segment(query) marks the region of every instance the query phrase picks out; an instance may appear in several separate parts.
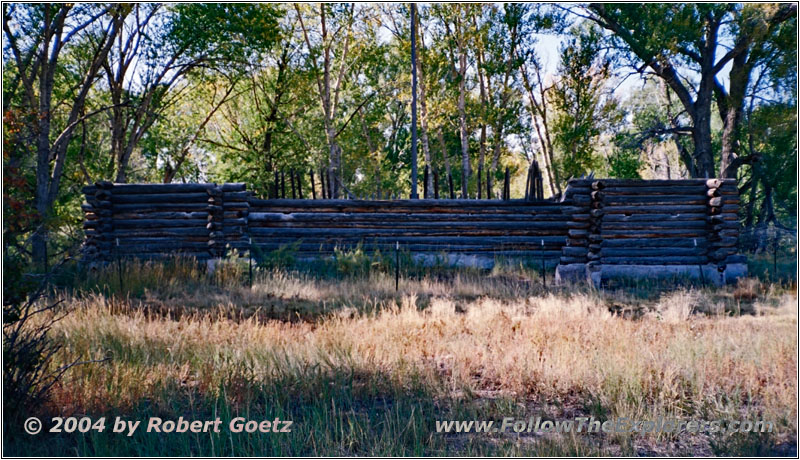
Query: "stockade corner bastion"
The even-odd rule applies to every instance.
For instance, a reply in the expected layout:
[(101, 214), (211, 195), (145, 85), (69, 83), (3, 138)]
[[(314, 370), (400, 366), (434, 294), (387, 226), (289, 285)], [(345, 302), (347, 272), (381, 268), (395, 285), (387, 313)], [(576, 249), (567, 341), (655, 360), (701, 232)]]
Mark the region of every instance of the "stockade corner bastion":
[(712, 179), (657, 180), (571, 179), (560, 201), (538, 199), (473, 199), (352, 199), (256, 198), (243, 183), (139, 184), (96, 183), (85, 187), (83, 261), (98, 264), (124, 258), (156, 259), (181, 254), (212, 263), (232, 250), (261, 254), (291, 246), (299, 260), (330, 257), (338, 249), (360, 247), (386, 251), (398, 244), (421, 263), (441, 263), (489, 268), (499, 259), (521, 259), (556, 267), (557, 281), (589, 281), (598, 284), (607, 279), (689, 277), (711, 284), (729, 283), (746, 274), (746, 259), (737, 253), (739, 194), (734, 180)]

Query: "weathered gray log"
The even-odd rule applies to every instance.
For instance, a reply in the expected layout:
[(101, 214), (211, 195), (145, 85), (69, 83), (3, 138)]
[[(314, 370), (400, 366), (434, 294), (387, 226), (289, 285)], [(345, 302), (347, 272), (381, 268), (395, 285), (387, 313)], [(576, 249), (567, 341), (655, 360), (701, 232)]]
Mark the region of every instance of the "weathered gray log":
[(708, 257), (704, 256), (672, 256), (668, 257), (664, 256), (658, 257), (634, 257), (630, 256), (620, 257), (607, 257), (603, 256), (601, 260), (603, 264), (647, 265), (670, 265), (693, 264), (704, 264), (708, 262)]
[(629, 195), (636, 196), (659, 195), (703, 196), (707, 193), (707, 189), (704, 184), (692, 185), (670, 186), (649, 186), (649, 181), (647, 181), (648, 185), (638, 186), (607, 186), (601, 190), (602, 195), (607, 197), (616, 196), (622, 196)]
[(584, 247), (575, 247), (565, 246), (562, 250), (562, 255), (570, 257), (585, 257), (588, 253), (588, 248)]
[(183, 242), (179, 241), (163, 243), (141, 244), (136, 244), (132, 245), (128, 244), (124, 244), (120, 240), (120, 246), (114, 246), (114, 250), (123, 253), (150, 252), (176, 252), (189, 250), (190, 251), (198, 251), (207, 249), (207, 244), (202, 242)]
[(606, 214), (666, 214), (689, 213), (706, 213), (708, 209), (707, 205), (681, 205), (676, 204), (672, 205), (646, 205), (624, 206), (620, 205), (610, 206), (604, 206), (603, 210)]
[(246, 183), (225, 183), (220, 186), (223, 192), (242, 192), (246, 191)]
[(252, 223), (267, 222), (371, 222), (399, 221), (483, 221), (516, 222), (548, 221), (555, 222), (568, 222), (571, 216), (559, 214), (500, 214), (438, 213), (434, 214), (422, 213), (386, 213), (382, 212), (368, 213), (314, 212), (286, 213), (274, 212), (250, 212), (247, 219)]
[(695, 237), (702, 237), (708, 235), (707, 230), (703, 228), (697, 229), (668, 229), (646, 230), (633, 230), (629, 229), (623, 230), (607, 230), (604, 228), (601, 233), (602, 239), (635, 238), (647, 238), (674, 237), (678, 236), (694, 238)]
[(244, 191), (238, 191), (236, 192), (224, 192), (223, 197), (226, 202), (243, 201), (248, 201), (250, 196), (250, 192)]
[(604, 207), (615, 206), (636, 206), (665, 205), (671, 205), (675, 204), (682, 205), (701, 205), (706, 204), (709, 199), (703, 195), (698, 194), (696, 195), (651, 195), (647, 196), (625, 195), (619, 195), (605, 196), (603, 200)]
[(200, 227), (206, 225), (206, 219), (118, 219), (114, 218), (114, 224), (116, 228), (141, 228), (145, 229), (150, 228), (190, 227)]
[(208, 214), (204, 211), (186, 212), (174, 211), (176, 212), (165, 211), (167, 212), (129, 212), (115, 213), (114, 216), (115, 220), (138, 220), (153, 219), (184, 220), (188, 220), (201, 219), (205, 220)]
[(113, 184), (113, 195), (134, 195), (157, 194), (179, 194), (206, 193), (206, 190), (215, 186), (214, 184)]
[(636, 247), (632, 248), (628, 248), (601, 248), (601, 254), (602, 258), (609, 257), (657, 257), (662, 256), (666, 257), (673, 256), (696, 256), (705, 255), (705, 247), (660, 247), (640, 248)]
[(610, 214), (603, 217), (603, 222), (642, 222), (689, 221), (705, 221), (708, 217), (705, 212), (699, 213), (682, 213), (666, 214), (632, 214), (628, 215), (624, 214)]
[(140, 212), (138, 213), (149, 212), (178, 211), (188, 212), (205, 210), (209, 207), (207, 203), (160, 203), (156, 204), (148, 203), (137, 203), (133, 204), (114, 204), (114, 212)]
[(604, 221), (601, 227), (605, 230), (649, 230), (672, 229), (705, 229), (707, 224), (704, 220), (693, 220), (691, 221), (668, 221), (632, 222)]
[[(326, 237), (347, 236), (388, 236), (392, 235), (415, 236), (455, 236), (459, 235), (476, 236), (498, 236), (502, 235), (515, 236), (563, 235), (565, 231), (558, 229), (527, 229), (523, 228), (510, 230), (461, 229), (457, 230), (442, 228), (414, 229), (406, 229), (388, 228), (384, 229), (366, 228), (300, 228), (256, 227), (250, 226), (250, 232), (252, 236), (279, 236), (283, 237), (290, 236), (298, 238), (310, 236)], [(582, 232), (578, 230), (570, 230), (570, 236), (574, 236), (571, 232)]]
[(587, 228), (589, 223), (569, 223), (564, 221), (496, 222), (474, 221), (465, 220), (461, 221), (404, 221), (400, 220), (384, 221), (335, 221), (323, 220), (321, 221), (292, 221), (268, 222), (262, 221), (250, 222), (251, 228), (280, 228), (284, 229), (295, 228), (341, 228), (378, 229), (424, 229), (457, 231), (468, 230), (505, 230), (520, 231), (551, 230), (566, 233), (569, 227), (580, 228)]
[(175, 228), (155, 228), (151, 229), (145, 228), (136, 228), (116, 229), (114, 232), (115, 236), (139, 236), (143, 235), (162, 236), (206, 236), (208, 233), (204, 226), (200, 227)]
[(151, 194), (132, 194), (124, 195), (115, 193), (112, 197), (111, 201), (115, 204), (148, 204), (171, 203), (204, 203), (208, 201), (209, 197), (205, 191), (200, 193), (191, 193)]
[(511, 247), (527, 244), (539, 247), (543, 240), (546, 247), (559, 248), (564, 245), (566, 238), (558, 236), (544, 236), (540, 237), (518, 236), (488, 237), (413, 237), (403, 236), (351, 237), (315, 237), (293, 238), (261, 237), (252, 236), (253, 243), (267, 243), (271, 242), (292, 243), (300, 241), (306, 243), (313, 243), (337, 241), (348, 242), (357, 242), (361, 241), (391, 244), (397, 242), (408, 244), (412, 243), (421, 244), (446, 245), (463, 245), (467, 244), (478, 245), (490, 245), (494, 246), (507, 245)]
[(601, 244), (603, 248), (610, 247), (640, 247), (644, 248), (653, 247), (694, 247), (695, 241), (698, 247), (705, 247), (708, 243), (707, 239), (702, 236), (697, 238), (627, 238), (603, 240)]

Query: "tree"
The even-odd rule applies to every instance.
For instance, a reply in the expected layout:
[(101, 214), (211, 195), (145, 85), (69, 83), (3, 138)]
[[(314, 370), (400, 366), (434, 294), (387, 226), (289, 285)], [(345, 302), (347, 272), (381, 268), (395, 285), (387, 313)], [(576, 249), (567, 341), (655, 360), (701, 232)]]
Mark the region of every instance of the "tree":
[(592, 27), (572, 37), (562, 46), (559, 70), (559, 77), (553, 89), (553, 102), (558, 112), (553, 128), (554, 146), (560, 151), (561, 157), (558, 165), (562, 178), (583, 176), (598, 165), (594, 155), (596, 150), (595, 145), (604, 121), (614, 102), (604, 94), (606, 82), (610, 72), (610, 63), (600, 57), (600, 46), (599, 35)]
[[(716, 175), (712, 142), (711, 118), (712, 104), (715, 93), (724, 127), (720, 172), (723, 177), (731, 176), (740, 165), (753, 159), (736, 156), (737, 135), (741, 121), (743, 95), (747, 88), (752, 70), (773, 37), (781, 31), (783, 22), (791, 21), (796, 30), (796, 4), (745, 6), (730, 4), (665, 4), (661, 5), (613, 4), (590, 4), (585, 10), (593, 21), (613, 33), (612, 42), (623, 53), (635, 59), (631, 63), (640, 73), (649, 68), (654, 75), (664, 80), (678, 98), (691, 120), (691, 127), (679, 127), (690, 130), (694, 149), (686, 166), (693, 177), (712, 177)], [(726, 91), (718, 76), (730, 62), (730, 91)], [(735, 45), (717, 59), (717, 52), (729, 36)], [(698, 78), (689, 78), (693, 72)]]
[[(31, 239), (34, 262), (42, 269), (46, 266), (48, 229), (46, 223), (58, 194), (67, 155), (67, 149), (75, 131), (80, 122), (105, 110), (101, 108), (88, 113), (84, 111), (87, 97), (112, 46), (118, 36), (131, 7), (127, 5), (84, 4), (80, 5), (22, 4), (3, 5), (3, 28), (15, 65), (17, 86), (21, 85), (22, 95), (17, 101), (8, 103), (20, 112), (26, 114), (25, 129), (29, 140), (34, 140), (36, 148), (36, 174), (35, 205), (40, 221)], [(83, 74), (66, 101), (54, 101), (53, 96), (57, 72), (61, 64), (61, 58), (77, 43), (89, 48), (80, 64)], [(62, 102), (69, 104), (68, 114), (62, 124), (54, 125), (54, 106)]]

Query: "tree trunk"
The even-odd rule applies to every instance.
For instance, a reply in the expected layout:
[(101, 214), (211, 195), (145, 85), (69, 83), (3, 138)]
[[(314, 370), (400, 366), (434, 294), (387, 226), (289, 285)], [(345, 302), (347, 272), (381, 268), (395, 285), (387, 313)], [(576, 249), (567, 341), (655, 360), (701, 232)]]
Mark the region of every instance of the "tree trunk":
[(413, 2), (410, 9), (411, 23), (411, 45), (412, 83), (411, 138), (411, 190), (410, 199), (418, 199), (418, 190), (417, 125), (417, 70), (416, 35), (416, 6)]
[[(424, 78), (425, 73), (422, 64), (419, 51), (416, 55), (419, 89), (420, 115), (420, 136), (422, 143), (423, 153), (425, 160), (425, 164), (429, 167), (430, 173), (428, 176), (427, 190), (433, 190), (433, 175), (434, 167), (432, 163), (432, 158), (429, 141), (428, 128), (428, 116), (426, 100), (426, 86)], [(417, 32), (419, 39), (420, 51), (425, 50), (424, 38), (422, 34), (419, 34), (419, 27), (417, 27)], [(419, 18), (417, 15), (417, 22), (419, 22)]]
[(461, 186), (462, 198), (468, 198), (468, 184), (471, 173), (469, 157), (469, 142), (466, 118), (465, 100), (466, 86), (466, 51), (460, 42), (459, 45), (459, 90), (458, 103), (459, 119), (460, 135), (462, 155), (462, 181)]

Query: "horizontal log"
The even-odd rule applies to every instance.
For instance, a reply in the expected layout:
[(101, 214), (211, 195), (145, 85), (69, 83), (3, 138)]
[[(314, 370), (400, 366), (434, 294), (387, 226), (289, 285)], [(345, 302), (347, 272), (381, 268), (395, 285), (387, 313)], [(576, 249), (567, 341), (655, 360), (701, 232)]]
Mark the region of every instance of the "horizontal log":
[(620, 205), (604, 206), (603, 210), (605, 214), (628, 214), (632, 215), (637, 214), (666, 214), (689, 213), (707, 213), (708, 208), (705, 204), (699, 205), (683, 205), (675, 204), (673, 205), (644, 205), (624, 206)]
[(136, 236), (203, 236), (208, 235), (208, 231), (204, 227), (171, 228), (155, 228), (151, 229), (133, 228), (116, 229), (114, 233), (115, 237)]
[(228, 202), (243, 201), (248, 201), (251, 195), (250, 192), (244, 191), (239, 191), (235, 192), (231, 191), (232, 192), (225, 192), (222, 196), (224, 201)]
[(607, 257), (603, 256), (601, 260), (602, 264), (614, 264), (637, 265), (670, 265), (693, 264), (704, 264), (708, 262), (708, 257), (704, 256), (697, 256), (645, 257), (633, 257), (629, 256), (621, 257)]
[(655, 248), (651, 247), (645, 248), (601, 248), (601, 254), (602, 258), (609, 257), (655, 257), (662, 256), (666, 257), (673, 256), (696, 256), (705, 255), (706, 249), (703, 247), (661, 247)]
[[(561, 250), (543, 250), (536, 248), (503, 248), (492, 246), (465, 245), (459, 246), (450, 246), (419, 244), (401, 244), (401, 251), (414, 252), (437, 252), (485, 254), (514, 252), (518, 255), (524, 255), (536, 258), (558, 258), (561, 254)], [(296, 253), (331, 252), (338, 250), (346, 251), (358, 248), (368, 253), (377, 251), (393, 253), (395, 245), (377, 245), (349, 243), (332, 244), (328, 243), (314, 244), (297, 244), (293, 245), (264, 243), (260, 244), (253, 243), (254, 252), (269, 252), (280, 250)], [(249, 246), (244, 244), (240, 247), (245, 249)]]
[(244, 183), (225, 183), (221, 185), (221, 188), (223, 192), (242, 192), (246, 191), (246, 184)]
[(706, 195), (707, 187), (703, 184), (698, 184), (694, 185), (658, 186), (641, 185), (643, 186), (607, 186), (603, 188), (601, 193), (605, 196), (624, 196), (629, 195), (633, 196), (660, 195), (704, 196)]
[(123, 254), (142, 252), (179, 252), (188, 250), (191, 251), (198, 251), (207, 250), (207, 244), (202, 242), (198, 243), (194, 242), (186, 242), (174, 241), (174, 242), (143, 244), (137, 244), (131, 245), (120, 242), (119, 246), (114, 245), (113, 250)]
[(471, 208), (502, 208), (523, 206), (533, 208), (561, 208), (560, 204), (556, 202), (542, 201), (527, 201), (523, 199), (502, 200), (452, 199), (399, 200), (356, 200), (334, 199), (317, 200), (297, 199), (264, 199), (252, 198), (250, 201), (253, 206), (274, 207), (272, 206), (283, 207), (312, 208), (321, 207), (350, 207), (381, 208), (390, 209), (396, 207), (421, 208), (435, 207), (458, 208), (462, 209)]
[(612, 247), (640, 247), (644, 248), (653, 247), (694, 247), (696, 242), (698, 247), (705, 247), (708, 243), (708, 239), (700, 237), (701, 238), (638, 238), (616, 239), (603, 240), (601, 244), (603, 248)]
[(640, 205), (644, 206), (655, 205), (705, 205), (709, 200), (705, 195), (698, 194), (696, 195), (657, 195), (645, 196), (623, 195), (617, 195), (605, 196), (603, 199), (604, 208), (610, 206), (631, 206)]
[(148, 203), (135, 203), (131, 204), (115, 204), (113, 208), (115, 213), (122, 213), (135, 212), (139, 213), (172, 211), (191, 212), (202, 211), (207, 210), (208, 204), (206, 203), (160, 203), (156, 204)]
[(121, 195), (113, 194), (111, 201), (115, 204), (128, 204), (139, 203), (146, 204), (169, 203), (204, 203), (208, 201), (209, 197), (204, 191), (200, 193), (182, 193), (140, 194), (133, 194)]
[(609, 214), (603, 217), (603, 223), (616, 222), (673, 222), (696, 221), (706, 221), (708, 215), (704, 212), (698, 213), (691, 213), (677, 212), (679, 213), (663, 214)]
[(209, 214), (205, 211), (189, 212), (167, 212), (152, 212), (148, 213), (130, 212), (117, 213), (113, 216), (115, 220), (135, 220), (158, 219), (181, 220), (189, 220), (200, 219), (205, 220)]
[(706, 237), (709, 233), (705, 228), (697, 229), (669, 229), (647, 230), (607, 230), (604, 228), (601, 233), (603, 240), (609, 239), (628, 238), (649, 238), (672, 237), (682, 236), (683, 237)]
[(395, 235), (400, 236), (456, 236), (460, 235), (471, 236), (500, 236), (504, 235), (513, 236), (562, 235), (566, 233), (563, 229), (551, 229), (543, 228), (531, 229), (523, 228), (499, 230), (495, 229), (482, 229), (478, 228), (470, 229), (427, 228), (423, 229), (397, 228), (378, 229), (374, 228), (302, 228), (256, 227), (250, 226), (250, 235), (255, 236), (276, 236), (300, 238), (309, 236), (324, 237), (349, 236), (362, 236), (366, 237)]
[(656, 222), (658, 221), (644, 222), (629, 221), (625, 222), (605, 221), (602, 224), (602, 230), (649, 230), (672, 229), (706, 229), (708, 223), (703, 220), (694, 220), (692, 221), (666, 221)]
[[(120, 236), (119, 239), (120, 244), (131, 245), (164, 244), (171, 244), (177, 241), (178, 242), (195, 243), (205, 245), (208, 240), (207, 231), (206, 234), (202, 236), (182, 236), (179, 238), (168, 236), (157, 236), (151, 235), (139, 236), (135, 235), (129, 236)], [(116, 244), (116, 238), (112, 241)]]
[[(612, 187), (660, 187), (687, 186), (706, 185), (706, 179), (684, 179), (652, 180), (622, 179), (603, 179), (599, 180), (589, 181), (593, 190), (601, 190)], [(582, 185), (586, 182), (575, 181), (575, 185)], [(570, 180), (570, 184), (574, 183)]]
[(366, 244), (393, 244), (397, 242), (404, 244), (410, 244), (457, 245), (485, 245), (500, 246), (507, 245), (512, 248), (518, 245), (528, 245), (540, 247), (543, 241), (546, 248), (551, 247), (559, 249), (564, 245), (565, 238), (558, 236), (531, 237), (527, 236), (479, 237), (408, 237), (404, 236), (390, 237), (373, 237), (369, 238), (355, 237), (328, 237), (284, 238), (260, 237), (252, 236), (253, 244), (270, 243), (292, 244), (297, 242), (302, 243), (349, 242), (362, 242)]
[(340, 228), (367, 229), (425, 229), (455, 232), (478, 230), (505, 230), (520, 231), (549, 230), (566, 234), (569, 226), (573, 225), (587, 227), (588, 223), (569, 223), (564, 221), (526, 222), (436, 221), (429, 222), (421, 221), (386, 221), (382, 222), (372, 221), (368, 222), (328, 221), (305, 221), (301, 222), (291, 221), (276, 222), (250, 221), (250, 229), (262, 229), (273, 228), (290, 229), (323, 228), (327, 229)]
[(562, 250), (562, 255), (569, 257), (585, 257), (588, 253), (588, 248), (584, 247), (573, 247), (565, 246)]
[(571, 216), (559, 214), (492, 214), (438, 213), (434, 214), (422, 213), (411, 213), (407, 214), (378, 212), (372, 213), (304, 212), (298, 213), (250, 212), (247, 219), (252, 223), (269, 222), (376, 222), (399, 221), (469, 221), (482, 222), (486, 221), (515, 222), (549, 221), (558, 222), (568, 222)]
[(562, 256), (559, 260), (560, 265), (583, 264), (587, 263), (585, 258), (573, 257), (566, 257)]
[(215, 187), (215, 184), (114, 184), (111, 192), (115, 195), (165, 194), (188, 194), (201, 192), (204, 193), (209, 189)]
[(154, 260), (183, 259), (189, 259), (206, 260), (214, 257), (208, 250), (204, 251), (194, 251), (186, 250), (186, 251), (163, 253), (165, 252), (143, 252), (120, 255), (120, 257), (127, 259)]
[(139, 228), (143, 229), (158, 228), (187, 227), (204, 227), (206, 224), (206, 219), (118, 219), (114, 218), (114, 225), (117, 229), (128, 228)]

